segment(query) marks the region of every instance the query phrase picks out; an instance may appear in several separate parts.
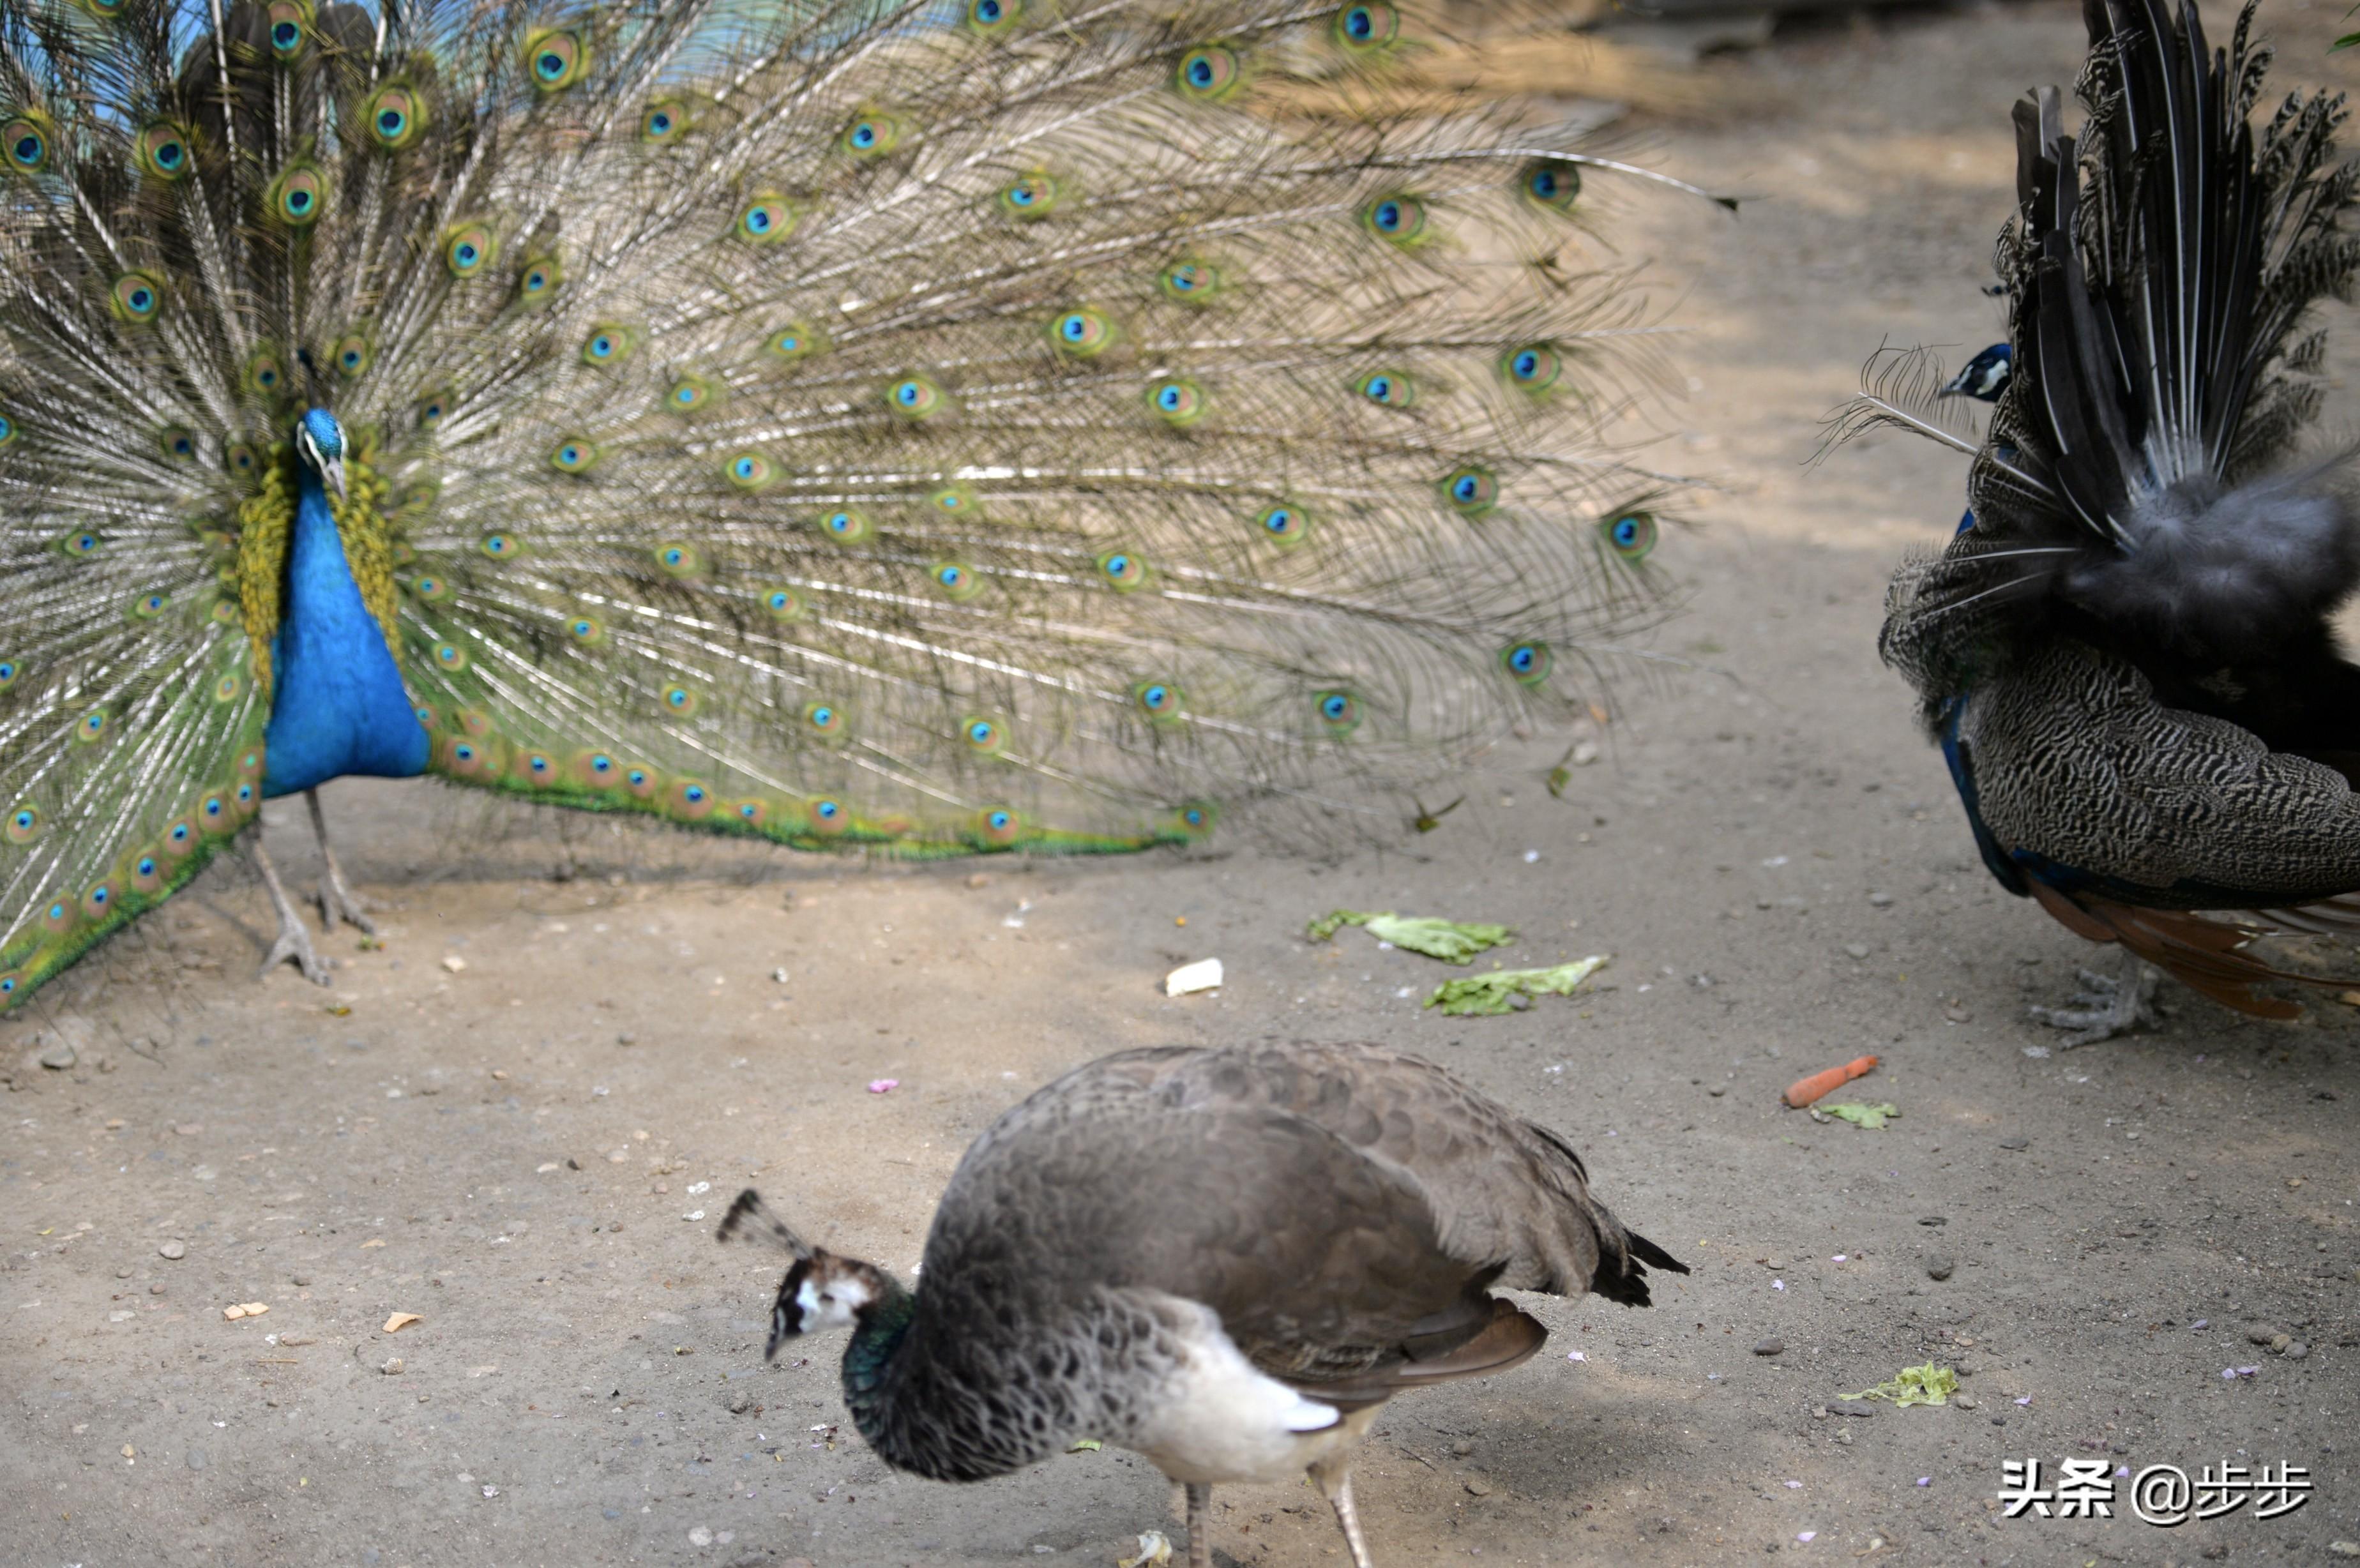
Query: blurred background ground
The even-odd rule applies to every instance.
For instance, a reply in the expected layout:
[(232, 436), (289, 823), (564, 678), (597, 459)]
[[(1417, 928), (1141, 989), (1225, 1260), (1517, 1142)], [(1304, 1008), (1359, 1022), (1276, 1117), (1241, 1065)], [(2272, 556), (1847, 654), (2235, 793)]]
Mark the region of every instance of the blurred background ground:
[[(339, 783), (325, 793), (356, 880), (385, 911), (381, 950), (341, 940), (334, 991), (252, 975), (270, 923), (251, 877), (226, 865), (0, 1031), (0, 1561), (35, 1564), (1109, 1563), (1168, 1515), (1166, 1487), (1145, 1464), (1109, 1449), (967, 1489), (889, 1475), (842, 1422), (831, 1344), (762, 1364), (771, 1261), (710, 1240), (727, 1198), (748, 1181), (826, 1244), (907, 1270), (956, 1154), (1002, 1107), (1078, 1059), (1133, 1044), (1290, 1037), (1376, 1040), (1425, 1053), (1572, 1138), (1617, 1213), (1694, 1265), (1646, 1311), (1541, 1301), (1552, 1345), (1513, 1375), (1401, 1400), (1379, 1426), (1360, 1475), (1379, 1561), (1666, 1565), (1755, 1560), (2050, 1564), (2328, 1562), (2360, 1533), (2359, 1011), (2322, 994), (2298, 1026), (2248, 1024), (2179, 993), (2163, 1032), (2070, 1052), (2024, 1017), (2093, 954), (1980, 871), (1941, 767), (1873, 651), (1884, 580), (1904, 550), (1937, 544), (1961, 503), (1955, 460), (1889, 437), (1807, 471), (1818, 423), (1880, 341), (1947, 344), (1953, 363), (1998, 334), (1997, 306), (1979, 294), (2011, 185), (2009, 102), (2076, 69), (2078, 9), (2044, 3), (1758, 17), (1730, 44), (1609, 27), (1678, 90), (1656, 94), (1631, 73), (1532, 83), (1534, 114), (1622, 114), (1655, 166), (1750, 198), (1743, 213), (1626, 195), (1606, 237), (1660, 280), (1688, 397), (1664, 418), (1666, 463), (1723, 481), (1662, 551), (1697, 594), (1659, 646), (1699, 668), (1640, 693), (1554, 800), (1544, 744), (1487, 757), (1439, 831), (1327, 864), (1216, 847), (1188, 859), (870, 867), (685, 842), (410, 786)], [(2002, 1459), (2095, 1457), (2118, 1465), (2308, 1465), (2317, 1491), (2300, 1512), (2188, 1525), (1997, 1518)], [(1513, 964), (1611, 953), (1600, 989), (1501, 1018), (1445, 1019), (1418, 1000), (1448, 970), (1349, 932), (1314, 947), (1304, 921), (1338, 906), (1513, 923)], [(1269, 1565), (1340, 1560), (1316, 1494), (1288, 1486), (1218, 1494), (1223, 1561)], [(1867, 1051), (1885, 1059), (1858, 1096), (1903, 1109), (1882, 1132), (1815, 1122), (1775, 1104), (1789, 1080)], [(2350, 79), (2333, 6), (2273, 4), (2283, 85)], [(1967, 1400), (1859, 1419), (1819, 1410), (1928, 1358), (1959, 1368)], [(313, 875), (299, 808), (268, 811), (274, 852), (297, 881)], [(1218, 994), (1163, 998), (1166, 969), (1207, 955), (1228, 965)]]

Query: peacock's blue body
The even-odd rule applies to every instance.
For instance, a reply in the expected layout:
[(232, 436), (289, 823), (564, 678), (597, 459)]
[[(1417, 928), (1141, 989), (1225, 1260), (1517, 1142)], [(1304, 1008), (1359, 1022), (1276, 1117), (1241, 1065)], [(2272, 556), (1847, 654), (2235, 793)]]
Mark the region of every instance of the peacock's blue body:
[(364, 602), (338, 535), (322, 474), (307, 462), (301, 464), (280, 624), (271, 644), (275, 682), (266, 733), (265, 796), (292, 794), (346, 775), (404, 778), (424, 773), (432, 747), (377, 623)]
[[(472, 0), (0, 0), (0, 1007), (19, 999), (252, 828), (259, 800), (354, 773), (411, 775), (814, 849), (851, 845), (899, 855), (1123, 850), (1197, 841), (1226, 800), (1262, 800), (1270, 831), (1394, 829), (1417, 783), (1502, 734), (1588, 713), (1626, 638), (1661, 613), (1652, 551), (1677, 486), (1606, 436), (1649, 383), (1646, 309), (1622, 269), (1590, 259), (1583, 179), (1639, 173), (1476, 105), (1438, 114), (1415, 86), (1420, 26), (1391, 3), (992, 0), (633, 0), (487, 7)], [(282, 916), (280, 948), (324, 977), (253, 838)], [(332, 861), (324, 909), (353, 913)]]

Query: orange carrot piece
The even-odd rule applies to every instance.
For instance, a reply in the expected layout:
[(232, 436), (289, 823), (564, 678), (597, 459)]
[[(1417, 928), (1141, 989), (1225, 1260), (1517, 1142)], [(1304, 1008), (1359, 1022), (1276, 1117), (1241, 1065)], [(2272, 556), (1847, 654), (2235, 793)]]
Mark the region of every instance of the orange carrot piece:
[(1867, 1073), (1880, 1063), (1876, 1055), (1864, 1055), (1845, 1064), (1807, 1076), (1787, 1087), (1782, 1096), (1786, 1105), (1794, 1108), (1805, 1107), (1849, 1082)]

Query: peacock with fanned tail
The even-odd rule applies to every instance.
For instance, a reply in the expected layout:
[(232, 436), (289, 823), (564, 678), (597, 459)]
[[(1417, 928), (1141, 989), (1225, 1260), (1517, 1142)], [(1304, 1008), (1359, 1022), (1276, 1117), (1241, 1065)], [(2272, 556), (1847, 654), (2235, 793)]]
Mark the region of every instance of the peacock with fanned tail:
[[(1645, 314), (1625, 275), (1579, 265), (1587, 171), (1637, 172), (1482, 112), (1412, 117), (1384, 105), (1419, 24), (1394, 5), (1241, 0), (642, 0), (618, 5), (0, 0), (0, 1007), (182, 886), (276, 795), (311, 791), (340, 775), (420, 776), (783, 843), (912, 855), (1133, 849), (1199, 839), (1223, 801), (1272, 797), (1351, 822), (1487, 738), (1597, 702), (1600, 670), (1664, 604), (1648, 559), (1670, 485), (1602, 435), (1645, 392)], [(246, 836), (281, 924), (269, 959), (327, 974), (256, 832)], [(320, 913), (367, 928), (330, 854)]]

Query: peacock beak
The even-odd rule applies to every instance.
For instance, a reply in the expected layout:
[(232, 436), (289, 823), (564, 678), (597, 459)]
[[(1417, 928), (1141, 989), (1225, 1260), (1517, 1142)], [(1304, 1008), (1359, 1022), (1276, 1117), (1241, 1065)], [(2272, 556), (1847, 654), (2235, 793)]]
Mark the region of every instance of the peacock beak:
[(322, 454), (318, 461), (323, 478), (340, 499), (348, 499), (344, 465), (341, 457), (329, 457)]

